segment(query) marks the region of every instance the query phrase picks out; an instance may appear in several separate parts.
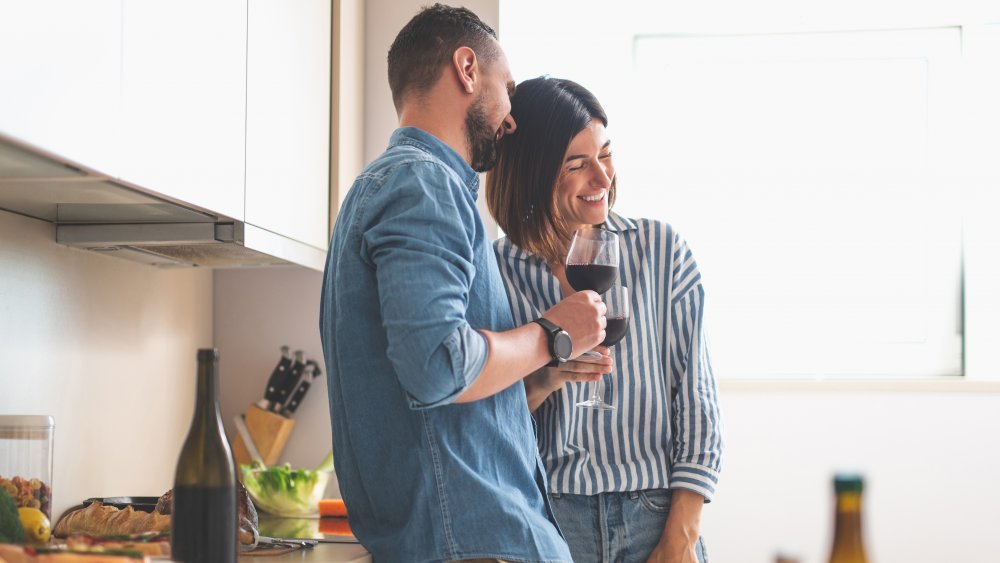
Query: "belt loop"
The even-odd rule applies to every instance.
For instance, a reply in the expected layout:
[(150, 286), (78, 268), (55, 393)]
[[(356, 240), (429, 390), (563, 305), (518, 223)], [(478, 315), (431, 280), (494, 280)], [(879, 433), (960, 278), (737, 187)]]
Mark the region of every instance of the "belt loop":
[(635, 500), (639, 497), (639, 493), (636, 491), (630, 491), (629, 490), (628, 495), (631, 500)]
[(551, 492), (553, 493), (549, 493), (551, 498), (554, 499), (560, 499), (562, 496), (562, 494), (557, 492)]

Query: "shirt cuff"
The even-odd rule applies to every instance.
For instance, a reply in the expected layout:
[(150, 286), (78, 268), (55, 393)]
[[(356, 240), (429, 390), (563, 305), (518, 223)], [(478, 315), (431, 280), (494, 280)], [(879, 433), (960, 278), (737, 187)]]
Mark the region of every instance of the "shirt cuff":
[(489, 352), (488, 342), (485, 336), (467, 324), (462, 324), (456, 329), (454, 341), (464, 344), (464, 349), (462, 353), (456, 353), (455, 357), (460, 357), (464, 359), (464, 365), (461, 370), (462, 381), (459, 387), (464, 391), (477, 379), (485, 366)]
[(467, 323), (462, 323), (441, 342), (447, 357), (444, 362), (438, 362), (436, 371), (432, 367), (432, 375), (445, 384), (437, 388), (427, 387), (421, 389), (424, 393), (418, 397), (413, 391), (407, 391), (410, 408), (416, 410), (439, 407), (453, 403), (475, 380), (483, 370), (487, 359), (489, 350), (486, 338), (483, 334), (471, 328)]
[(669, 489), (686, 489), (702, 495), (707, 503), (711, 502), (718, 480), (718, 472), (706, 466), (690, 463), (677, 463), (673, 466), (669, 481)]

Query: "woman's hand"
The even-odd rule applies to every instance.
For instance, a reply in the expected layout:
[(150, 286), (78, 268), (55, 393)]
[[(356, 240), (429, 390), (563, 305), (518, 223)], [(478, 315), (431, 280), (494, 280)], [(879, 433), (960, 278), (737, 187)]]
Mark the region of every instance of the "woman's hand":
[(670, 545), (666, 543), (662, 539), (647, 559), (647, 563), (698, 563), (695, 546), (694, 544), (683, 546)]
[(612, 363), (608, 348), (599, 346), (593, 350), (601, 354), (601, 359), (589, 360), (583, 359), (571, 360), (558, 367), (544, 367), (526, 376), (524, 380), (529, 409), (533, 413), (550, 394), (562, 389), (567, 382), (591, 382), (598, 381), (603, 375), (612, 372)]
[(658, 544), (648, 558), (647, 563), (698, 563), (696, 552), (696, 547), (700, 534), (700, 517), (705, 498), (693, 491), (682, 489), (674, 489), (671, 494), (671, 503), (664, 531)]

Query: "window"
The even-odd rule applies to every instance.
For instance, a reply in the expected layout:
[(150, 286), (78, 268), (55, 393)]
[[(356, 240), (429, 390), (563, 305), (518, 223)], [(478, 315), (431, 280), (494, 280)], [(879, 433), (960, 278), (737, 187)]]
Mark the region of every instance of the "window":
[(625, 140), (631, 178), (623, 178), (622, 209), (667, 219), (691, 239), (711, 290), (711, 333), (720, 370), (729, 375), (957, 375), (961, 373), (961, 230), (954, 190), (931, 178), (937, 153), (932, 132), (939, 112), (938, 67), (958, 59), (962, 43), (957, 28), (923, 31), (718, 36), (638, 37), (635, 43), (635, 81), (652, 135), (635, 144), (633, 133)]
[[(502, 39), (518, 79), (546, 73), (575, 80), (594, 91), (608, 110), (621, 188), (617, 210), (627, 215), (652, 217), (671, 222), (690, 243), (704, 273), (709, 294), (708, 321), (715, 365), (721, 377), (842, 376), (955, 376), (963, 374), (963, 191), (967, 188), (968, 150), (973, 144), (967, 104), (969, 38), (961, 26), (893, 30), (733, 34), (636, 32), (652, 26), (607, 16), (614, 23), (595, 41), (594, 27), (568, 22), (557, 31), (530, 22), (549, 19), (534, 12), (527, 24), (512, 13), (501, 21)], [(565, 46), (562, 56), (538, 57), (542, 44)]]

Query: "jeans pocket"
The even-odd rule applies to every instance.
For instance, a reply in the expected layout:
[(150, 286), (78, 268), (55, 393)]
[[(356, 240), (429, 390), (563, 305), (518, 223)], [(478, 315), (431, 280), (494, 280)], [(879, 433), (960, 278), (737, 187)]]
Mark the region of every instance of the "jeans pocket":
[(638, 492), (638, 497), (644, 508), (654, 513), (663, 514), (669, 512), (671, 493), (668, 489), (651, 489)]

